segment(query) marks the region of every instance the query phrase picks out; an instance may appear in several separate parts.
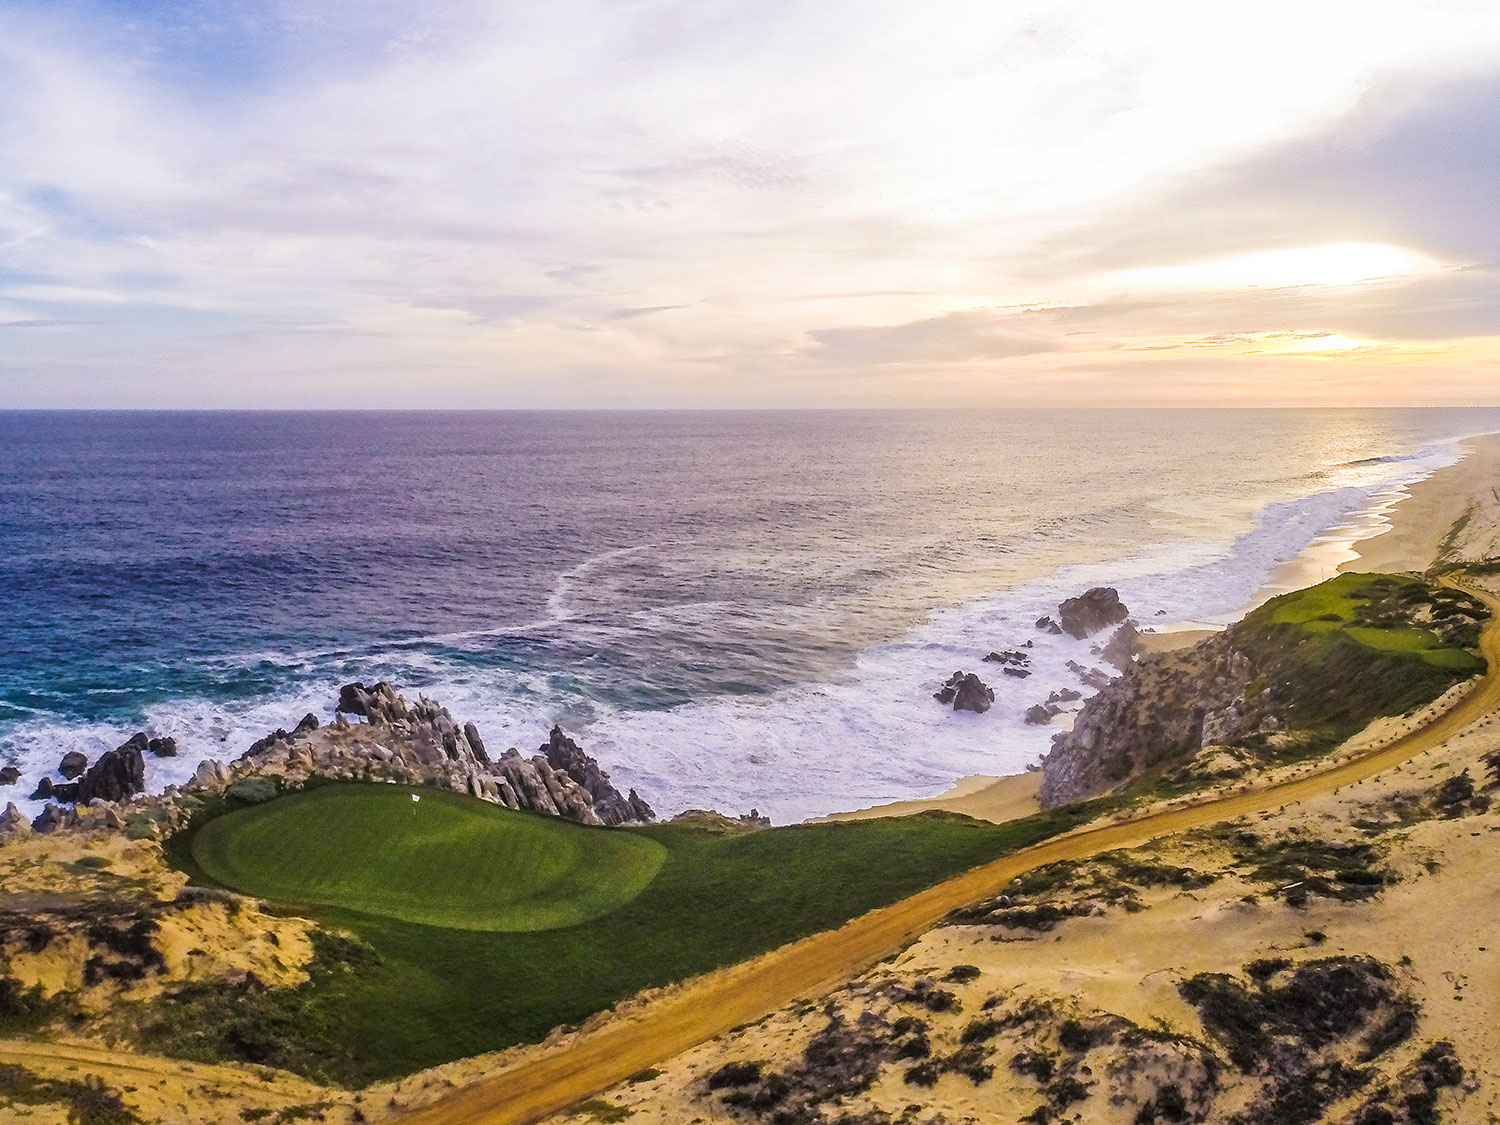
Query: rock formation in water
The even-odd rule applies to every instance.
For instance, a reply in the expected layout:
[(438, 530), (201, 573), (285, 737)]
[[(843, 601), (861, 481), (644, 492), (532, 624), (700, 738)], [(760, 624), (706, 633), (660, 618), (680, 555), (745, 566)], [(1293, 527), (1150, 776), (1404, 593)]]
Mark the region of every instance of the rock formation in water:
[(1128, 610), (1120, 601), (1118, 593), (1114, 588), (1096, 587), (1079, 596), (1067, 599), (1058, 605), (1058, 614), (1061, 630), (1078, 639), (1086, 638), (1109, 626), (1124, 622), (1128, 616)]
[(988, 710), (995, 698), (994, 692), (973, 673), (959, 671), (954, 673), (933, 696), (941, 703), (951, 704), (954, 710), (966, 710), (981, 714)]

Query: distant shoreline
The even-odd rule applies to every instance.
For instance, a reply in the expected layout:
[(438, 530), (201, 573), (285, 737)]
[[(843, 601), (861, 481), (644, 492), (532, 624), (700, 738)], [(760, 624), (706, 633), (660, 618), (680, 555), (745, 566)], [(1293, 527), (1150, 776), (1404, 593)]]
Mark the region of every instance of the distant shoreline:
[[(1318, 537), (1301, 554), (1276, 569), (1251, 603), (1234, 614), (1234, 620), (1278, 594), (1318, 583), (1346, 571), (1425, 571), (1436, 563), (1457, 522), (1469, 514), (1466, 526), (1481, 538), (1500, 539), (1500, 433), (1462, 438), (1460, 460), (1408, 486), (1398, 486), (1378, 495), (1377, 501), (1348, 526)], [(896, 801), (816, 818), (808, 823), (857, 820), (944, 811), (1002, 823), (1040, 810), (1035, 797), (1040, 781), (1039, 770), (1021, 774), (1001, 777), (971, 776), (958, 779), (949, 789), (930, 798)], [(1222, 629), (1185, 623), (1183, 627), (1141, 634), (1143, 652), (1162, 652), (1193, 645)], [(1490, 554), (1500, 553), (1500, 546), (1491, 544)]]

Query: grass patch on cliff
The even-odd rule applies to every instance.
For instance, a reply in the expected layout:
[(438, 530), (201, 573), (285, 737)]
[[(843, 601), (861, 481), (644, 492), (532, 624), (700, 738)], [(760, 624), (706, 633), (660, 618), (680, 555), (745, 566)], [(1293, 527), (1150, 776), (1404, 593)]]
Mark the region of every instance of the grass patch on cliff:
[[(352, 932), (370, 954), (345, 967), (343, 957), (323, 957), (307, 985), (234, 996), (233, 1020), (226, 1019), (222, 989), (177, 996), (170, 1019), (143, 1021), (142, 1040), (151, 1048), (196, 1058), (248, 1059), (354, 1085), (541, 1038), (554, 1027), (578, 1021), (640, 991), (738, 962), (908, 896), (949, 876), (1083, 823), (1119, 799), (1083, 803), (1000, 826), (945, 814), (780, 828), (725, 836), (677, 825), (610, 831), (589, 829), (454, 796), (448, 799), (497, 824), (533, 822), (572, 837), (587, 849), (619, 839), (647, 841), (665, 853), (658, 873), (638, 894), (610, 912), (575, 925), (543, 931), (500, 932), (429, 925), (340, 907), (320, 907), (311, 913), (324, 925)], [(174, 841), (173, 855), (199, 852), (197, 838), (209, 830), (212, 848), (231, 847), (234, 833), (258, 822), (235, 812), (199, 825), (192, 841)], [(410, 804), (409, 790), (341, 783), (316, 790), (328, 802), (299, 806), (331, 813), (341, 801), (360, 802), (369, 789), (388, 789)], [(376, 863), (383, 841), (368, 838), (343, 847)], [(441, 849), (416, 851), (427, 865), (448, 866)], [(402, 880), (418, 885), (434, 871), (425, 868), (403, 873)], [(292, 796), (246, 811), (273, 810)], [(306, 895), (289, 894), (284, 902), (306, 902)]]
[(446, 792), (385, 785), (320, 787), (235, 811), (209, 821), (193, 838), (192, 855), (204, 872), (223, 885), (248, 894), (296, 904), (339, 907), (366, 914), (449, 928), (502, 931), (547, 930), (578, 923), (614, 910), (637, 895), (655, 877), (666, 858), (666, 848), (645, 836), (584, 828), (550, 818), (499, 814), (494, 807)]
[(1461, 592), (1439, 588), (1408, 576), (1345, 574), (1316, 586), (1275, 598), (1230, 629), (1235, 644), (1250, 655), (1263, 676), (1246, 694), (1253, 697), (1269, 690), (1281, 701), (1291, 728), (1320, 733), (1320, 745), (1341, 741), (1377, 716), (1402, 714), (1427, 704), (1461, 679), (1485, 671), (1486, 661), (1470, 649), (1477, 644), (1483, 607)]

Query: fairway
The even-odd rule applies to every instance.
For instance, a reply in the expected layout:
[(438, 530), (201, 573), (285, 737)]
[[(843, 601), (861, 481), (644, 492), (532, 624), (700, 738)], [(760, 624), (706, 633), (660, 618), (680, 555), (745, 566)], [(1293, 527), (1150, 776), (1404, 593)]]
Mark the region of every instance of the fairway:
[(555, 929), (602, 916), (635, 898), (654, 879), (668, 853), (660, 843), (639, 834), (583, 827), (550, 818), (513, 812), (456, 794), (386, 785), (324, 786), (231, 813), (209, 822), (193, 839), (192, 856), (211, 877), (236, 891), (286, 902), (330, 906), (407, 922), (462, 930), (519, 932)]

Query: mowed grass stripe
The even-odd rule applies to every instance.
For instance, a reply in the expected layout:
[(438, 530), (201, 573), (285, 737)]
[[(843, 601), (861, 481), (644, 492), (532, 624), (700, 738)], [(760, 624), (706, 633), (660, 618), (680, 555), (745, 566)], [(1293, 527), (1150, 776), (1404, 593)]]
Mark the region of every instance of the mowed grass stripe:
[(549, 818), (513, 812), (455, 794), (385, 785), (343, 785), (318, 788), (227, 814), (208, 823), (193, 839), (193, 856), (211, 878), (244, 893), (287, 902), (336, 907), (405, 922), (462, 930), (520, 932), (556, 929), (597, 918), (632, 900), (653, 880), (666, 858), (666, 848), (644, 835), (583, 828)]

